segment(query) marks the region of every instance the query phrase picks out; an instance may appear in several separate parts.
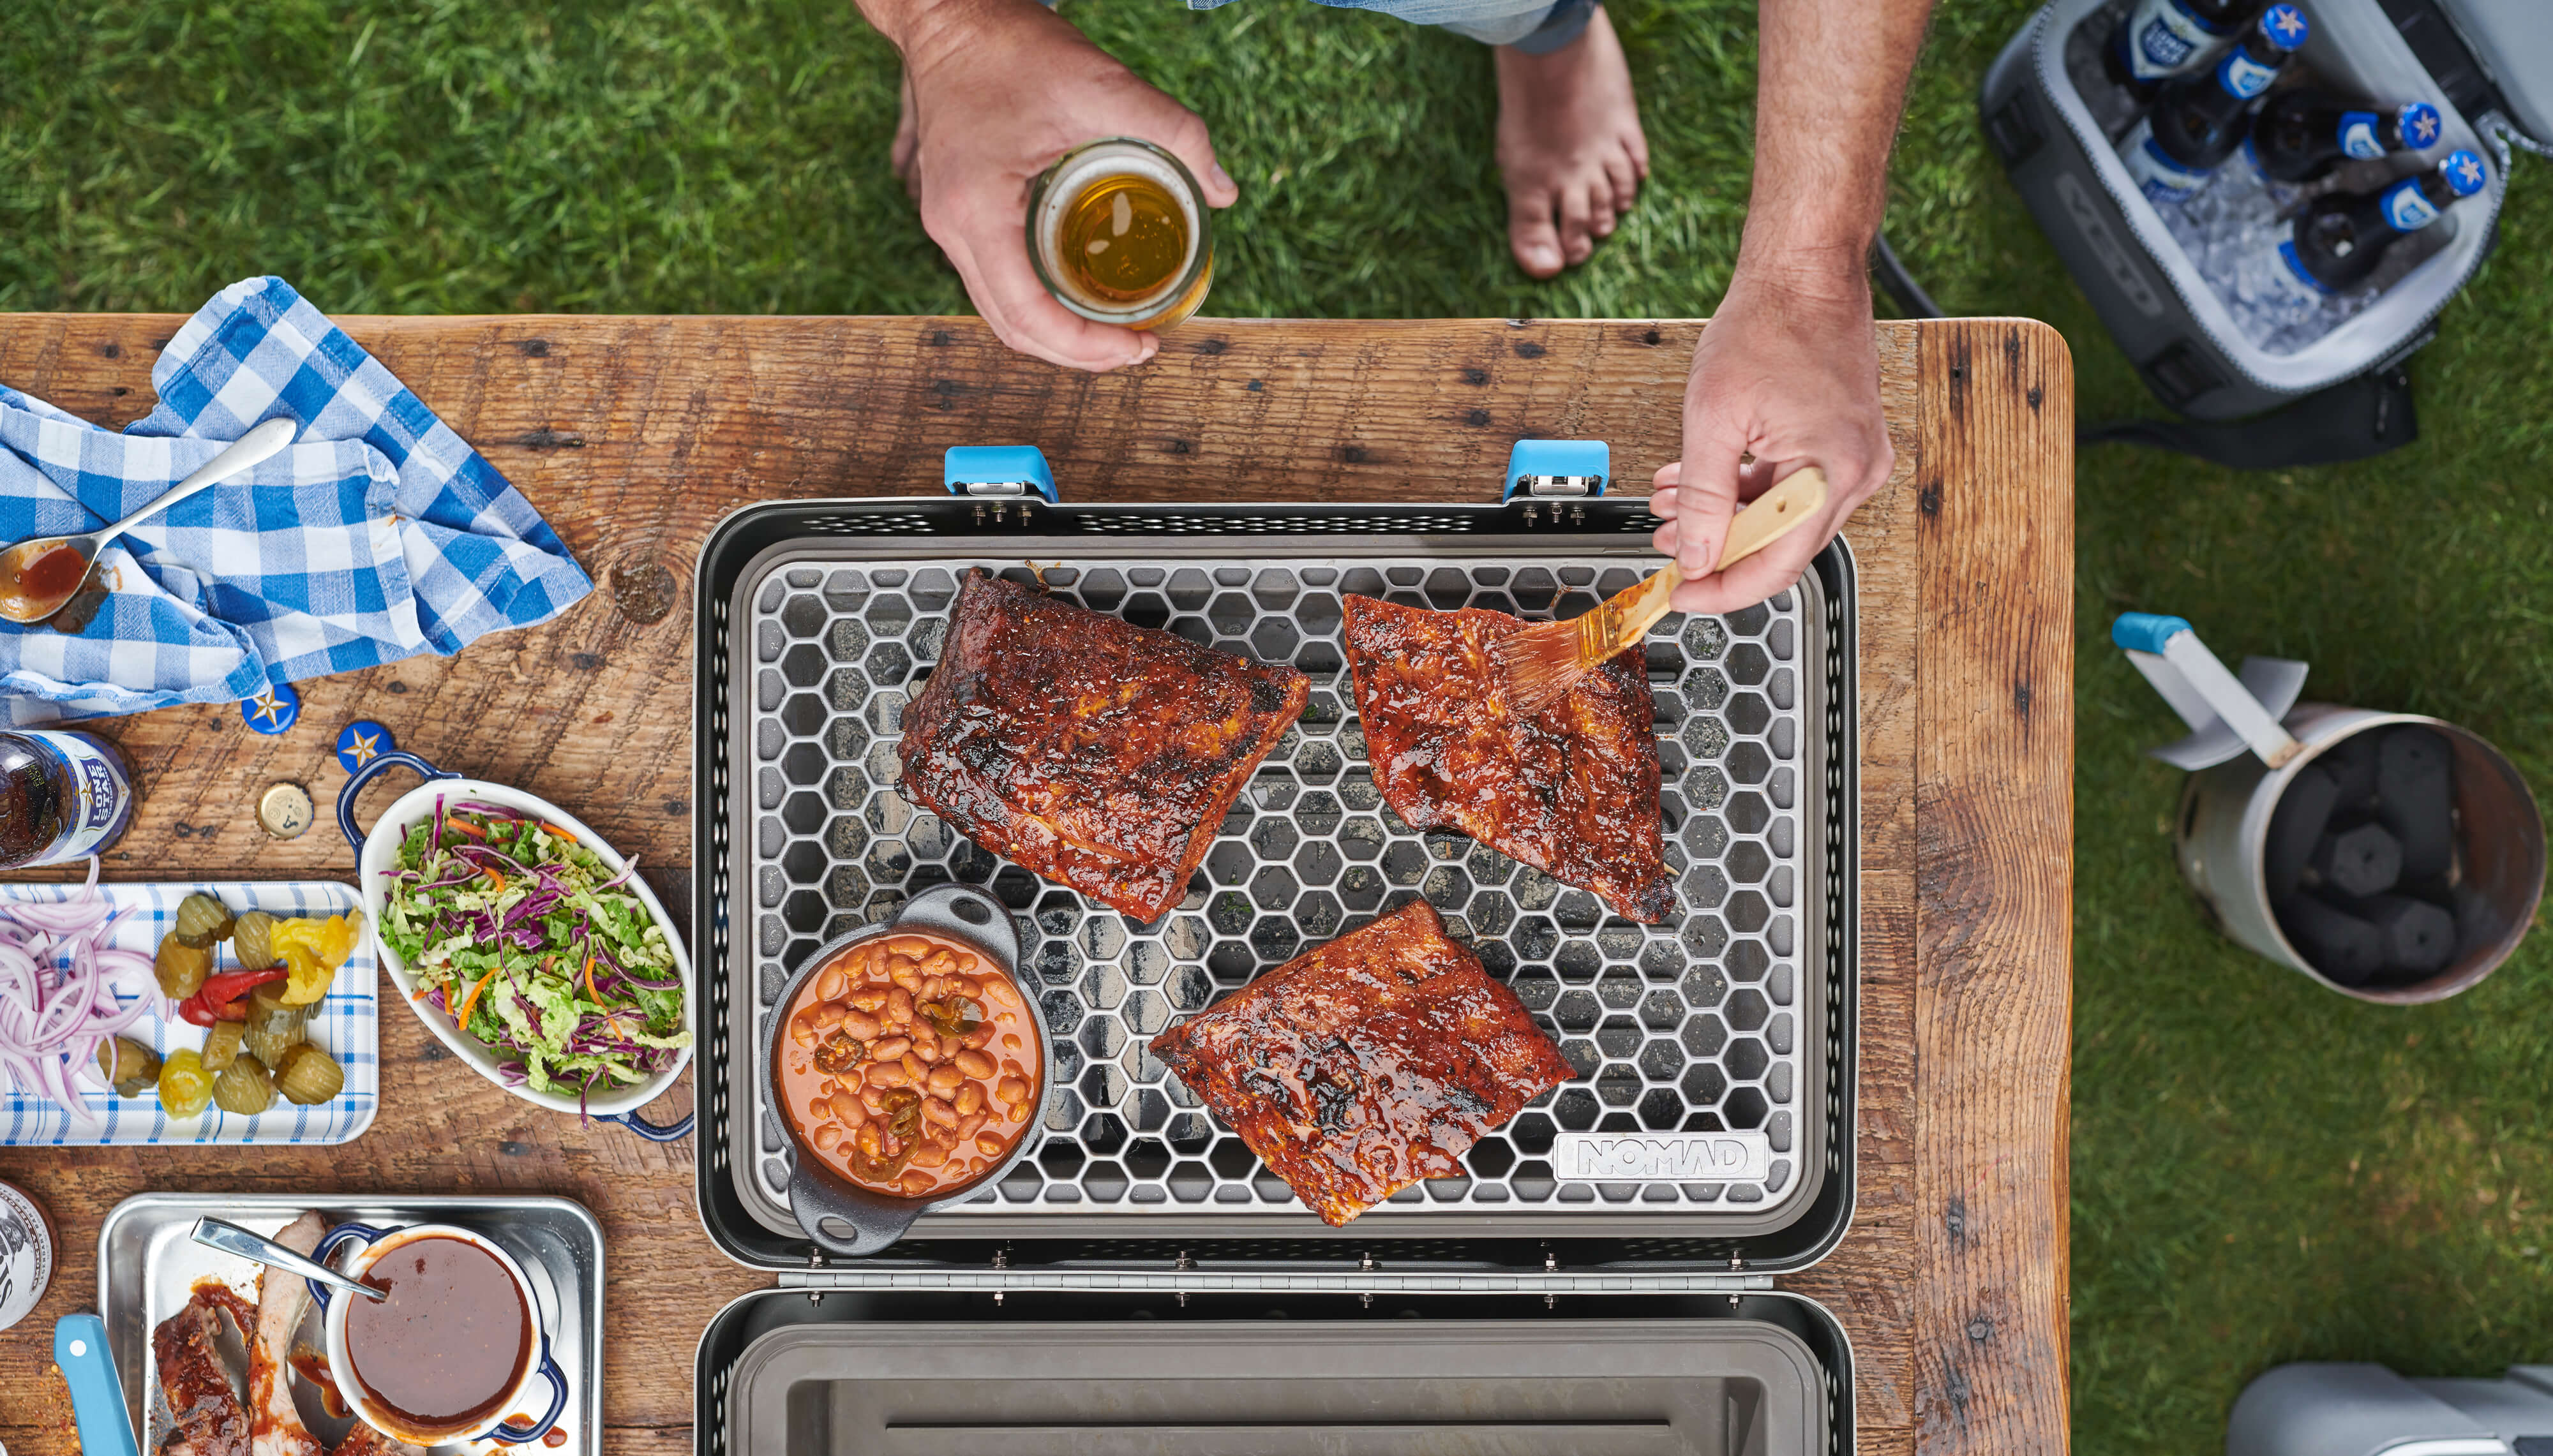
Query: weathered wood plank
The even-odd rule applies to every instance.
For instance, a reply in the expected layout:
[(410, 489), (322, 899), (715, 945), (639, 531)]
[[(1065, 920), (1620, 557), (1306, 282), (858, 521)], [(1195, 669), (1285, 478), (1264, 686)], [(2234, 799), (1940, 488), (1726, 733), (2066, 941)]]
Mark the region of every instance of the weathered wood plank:
[(1918, 728), (1916, 676), (1922, 624), (1917, 609), (1913, 483), (1919, 465), (1916, 336), (1911, 331), (1883, 335), (1883, 388), (1898, 462), (1887, 486), (1857, 513), (1847, 532), (1858, 579), (1860, 741), (1859, 761), (1861, 991), (1859, 1037), (1857, 1203), (1850, 1231), (1835, 1255), (1782, 1284), (1818, 1299), (1843, 1316), (1854, 1342), (1860, 1444), (1865, 1452), (1902, 1452), (1911, 1447), (1915, 1386), (1911, 1342), (1915, 1311), (1912, 1297), (1916, 947), (1914, 932), (1915, 747)]
[(2067, 1435), (2065, 1296), (2070, 920), (2072, 559), (2070, 359), (2054, 330), (2026, 320), (1968, 320), (1928, 327), (1920, 341), (1923, 380), (1917, 532), (1922, 624), (1915, 852), (1918, 978), (1914, 1026), (1916, 1447), (1927, 1456), (1988, 1451), (2062, 1452)]

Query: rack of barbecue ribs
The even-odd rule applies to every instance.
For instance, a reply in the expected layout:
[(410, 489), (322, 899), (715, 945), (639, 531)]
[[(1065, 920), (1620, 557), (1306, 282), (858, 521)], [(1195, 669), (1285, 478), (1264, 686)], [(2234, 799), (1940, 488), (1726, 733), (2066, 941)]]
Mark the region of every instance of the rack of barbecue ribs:
[(1418, 900), (1271, 971), (1245, 988), (1152, 1039), (1151, 1050), (1324, 1220), (1337, 1227), (1418, 1180), (1459, 1175), (1461, 1155), (1535, 1097), (1571, 1079), (1574, 1069), (1506, 986), (1491, 978), (1467, 949), (1447, 936), (1433, 907)]
[(1353, 595), (1344, 600), (1344, 638), (1369, 757), (1381, 794), (1401, 819), (1416, 829), (1452, 827), (1565, 884), (1593, 890), (1619, 914), (1653, 924), (1675, 909), (1674, 891), (1664, 864), (1653, 707), (1637, 648), (1605, 662), (1542, 713), (1528, 719), (1511, 713), (1493, 654), (1496, 641), (1528, 625), (1506, 614), (1475, 609), (1438, 611)]
[(1290, 667), (1262, 665), (1053, 598), (1036, 588), (975, 570), (960, 588), (943, 655), (902, 721), (902, 792), (980, 845), (1142, 921), (1152, 921), (1176, 905), (1241, 788), (1304, 708), (1309, 680)]

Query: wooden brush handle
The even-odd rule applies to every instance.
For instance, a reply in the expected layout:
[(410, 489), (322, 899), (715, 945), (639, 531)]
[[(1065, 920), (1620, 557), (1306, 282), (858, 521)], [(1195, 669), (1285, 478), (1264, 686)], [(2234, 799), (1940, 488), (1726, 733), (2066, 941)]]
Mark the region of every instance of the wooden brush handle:
[[(1730, 523), (1718, 570), (1722, 571), (1762, 550), (1817, 516), (1829, 496), (1829, 482), (1823, 469), (1812, 465), (1795, 471), (1739, 510)], [(1608, 601), (1602, 611), (1585, 618), (1589, 638), (1602, 633), (1601, 643), (1590, 641), (1587, 656), (1591, 662), (1637, 642), (1668, 612), (1671, 593), (1687, 578), (1672, 559), (1662, 570)]]
[(1723, 571), (1770, 545), (1819, 514), (1829, 497), (1829, 481), (1822, 468), (1811, 465), (1789, 474), (1737, 512), (1731, 522), (1717, 570)]

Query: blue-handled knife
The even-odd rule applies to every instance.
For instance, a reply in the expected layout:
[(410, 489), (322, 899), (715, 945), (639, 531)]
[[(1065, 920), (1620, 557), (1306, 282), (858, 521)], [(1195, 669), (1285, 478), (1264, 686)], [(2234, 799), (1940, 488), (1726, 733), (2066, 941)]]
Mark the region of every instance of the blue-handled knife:
[(102, 1318), (95, 1313), (74, 1313), (58, 1318), (55, 1332), (55, 1360), (68, 1388), (82, 1456), (139, 1456), (138, 1445)]

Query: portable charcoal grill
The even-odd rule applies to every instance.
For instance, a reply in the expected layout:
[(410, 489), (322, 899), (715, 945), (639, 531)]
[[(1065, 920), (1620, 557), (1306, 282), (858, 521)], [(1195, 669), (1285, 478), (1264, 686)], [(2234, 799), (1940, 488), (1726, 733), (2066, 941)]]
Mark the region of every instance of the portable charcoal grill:
[[(730, 1413), (785, 1411), (790, 1450), (869, 1450), (872, 1397), (851, 1354), (777, 1353), (942, 1338), (955, 1326), (1038, 1320), (1112, 1341), (1124, 1322), (1205, 1320), (1200, 1336), (1248, 1341), (1250, 1320), (1550, 1319), (1546, 1338), (1568, 1340), (1571, 1322), (1648, 1316), (1704, 1322), (1729, 1415), (1620, 1424), (1588, 1450), (1849, 1450), (1850, 1350), (1831, 1313), (1771, 1284), (1831, 1250), (1850, 1220), (1856, 961), (1853, 576), (1849, 551), (1833, 543), (1793, 590), (1726, 619), (1669, 617), (1647, 640), (1677, 915), (1644, 927), (1456, 833), (1411, 831), (1383, 805), (1368, 771), (1338, 634), (1343, 594), (1570, 616), (1652, 569), (1654, 518), (1635, 500), (1519, 498), (1502, 505), (1078, 505), (1022, 495), (767, 503), (731, 514), (702, 554), (697, 583), (697, 935), (701, 943), (699, 1207), (714, 1241), (776, 1281), (715, 1318), (699, 1349), (699, 1450), (724, 1453)], [(899, 714), (928, 675), (964, 570), (1034, 575), (1062, 598), (1308, 674), (1310, 704), (1229, 814), (1182, 905), (1142, 926), (968, 843), (897, 796)], [(883, 1256), (835, 1262), (806, 1238), (787, 1208), (788, 1138), (765, 1099), (759, 1053), (782, 983), (824, 940), (880, 917), (916, 889), (951, 879), (984, 885), (1014, 910), (1058, 1063), (1034, 1157), (974, 1201), (927, 1216)], [(1426, 1182), (1334, 1231), (1307, 1210), (1147, 1052), (1149, 1036), (1255, 976), (1413, 895), (1424, 896), (1554, 1034), (1579, 1074), (1471, 1151), (1466, 1177)], [(1750, 1380), (1786, 1366), (1798, 1344), (1826, 1389), (1812, 1419), (1794, 1403), (1770, 1448), (1744, 1432), (1765, 1406)], [(1291, 1436), (1250, 1425), (1247, 1383), (1187, 1412), (1237, 1449), (1292, 1450)], [(887, 1424), (879, 1449), (969, 1451), (1002, 1433), (914, 1413)], [(1117, 1451), (1110, 1411), (1062, 1403), (1037, 1434), (1059, 1449)], [(1431, 1418), (1423, 1378), (1404, 1426), (1324, 1430), (1340, 1450), (1396, 1451)], [(1584, 1399), (1556, 1388), (1549, 1404), (1516, 1405), (1511, 1435), (1533, 1445)], [(1285, 1403), (1308, 1412), (1326, 1388), (1306, 1374)], [(1156, 1437), (1166, 1413), (1147, 1405), (1130, 1417)]]
[[(993, 1240), (1033, 1263), (1143, 1260), (1172, 1241), (1193, 1260), (1315, 1251), (1324, 1260), (1391, 1245), (1434, 1262), (1542, 1267), (1545, 1243), (1647, 1265), (1797, 1267), (1832, 1243), (1848, 1219), (1852, 1015), (1850, 559), (1833, 546), (1796, 589), (1725, 619), (1669, 617), (1648, 639), (1678, 915), (1643, 927), (1457, 833), (1411, 831), (1383, 805), (1367, 767), (1337, 630), (1344, 593), (1569, 616), (1641, 574), (1655, 522), (1639, 504), (1603, 499), (1475, 507), (1061, 505), (1029, 498), (800, 501), (747, 508), (721, 525), (700, 564), (698, 916), (704, 946), (702, 1208), (714, 1237), (745, 1262), (803, 1269), (815, 1255), (786, 1205), (787, 1138), (764, 1093), (758, 1047), (783, 981), (820, 943), (949, 878), (985, 885), (1015, 911), (1059, 1060), (1036, 1156), (969, 1203), (926, 1218), (878, 1271), (979, 1266)], [(899, 715), (934, 661), (960, 575), (971, 566), (1037, 577), (1062, 598), (1307, 673), (1311, 703), (1232, 810), (1181, 907), (1146, 927), (1001, 861), (897, 796)], [(1258, 974), (1412, 895), (1424, 895), (1555, 1034), (1580, 1076), (1473, 1149), (1467, 1177), (1422, 1183), (1340, 1231), (1320, 1223), (1148, 1053), (1148, 1037)], [(1696, 1133), (1735, 1134), (1754, 1166), (1695, 1161)]]

